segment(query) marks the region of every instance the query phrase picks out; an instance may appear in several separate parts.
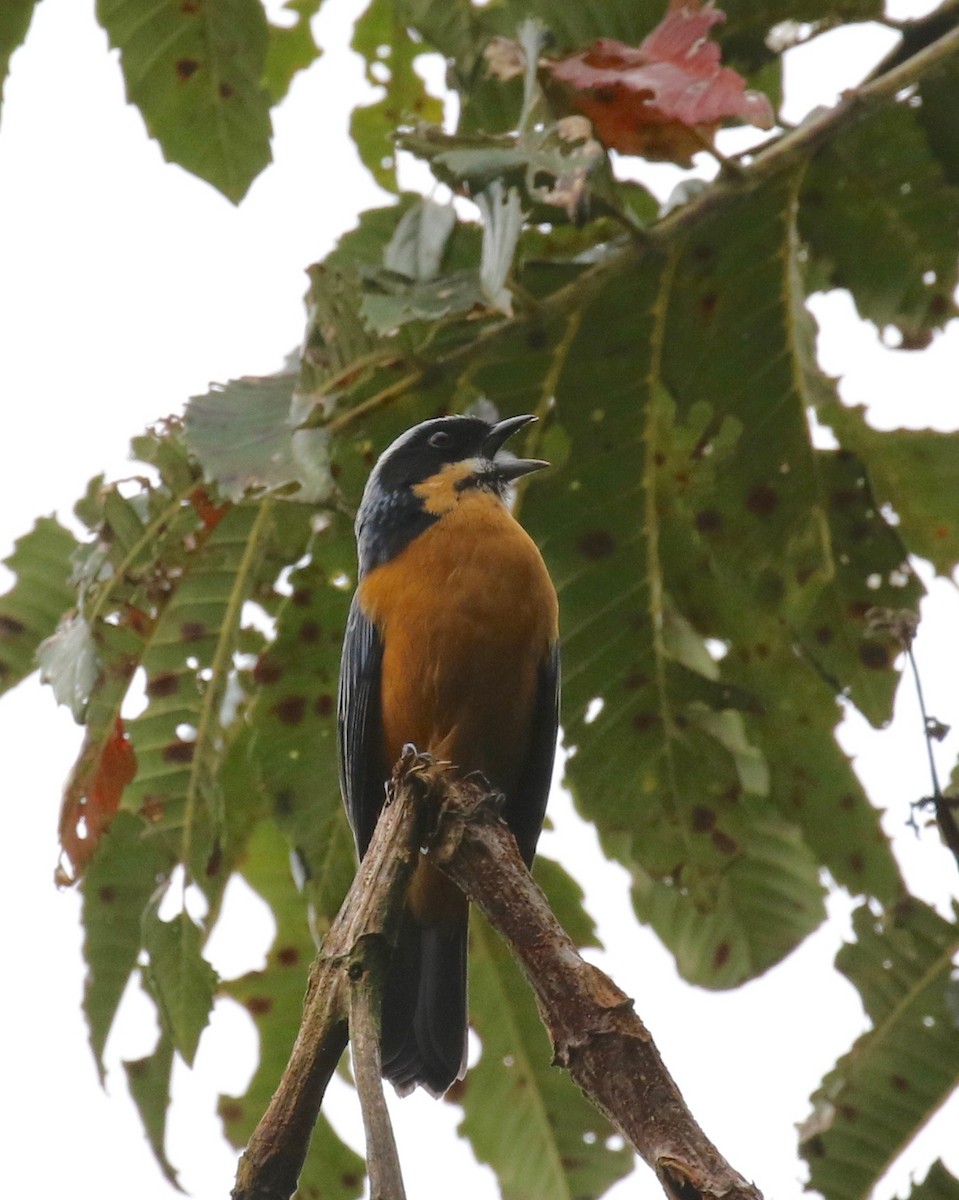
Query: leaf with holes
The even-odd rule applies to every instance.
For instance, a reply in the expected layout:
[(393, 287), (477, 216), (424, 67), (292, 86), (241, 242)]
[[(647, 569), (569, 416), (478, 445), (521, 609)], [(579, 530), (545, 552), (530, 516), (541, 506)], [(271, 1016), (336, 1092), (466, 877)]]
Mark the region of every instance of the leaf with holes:
[(236, 655), (261, 649), (264, 636), (244, 616), (244, 605), (273, 583), (282, 562), (308, 538), (309, 512), (304, 508), (265, 500), (232, 508), (196, 548), (143, 649), (140, 662), (146, 676), (147, 708), (127, 725), (140, 768), (126, 792), (124, 803), (145, 813), (157, 828), (177, 833), (193, 876), (204, 888), (223, 885), (210, 866), (219, 853), (225, 818), (221, 771), (230, 742), (231, 728), (239, 722), (248, 700)]
[(873, 607), (917, 611), (923, 589), (909, 563), (900, 529), (888, 523), (869, 483), (868, 471), (862, 460), (848, 448), (836, 452), (821, 451), (816, 454), (816, 468), (829, 522), (831, 544), (837, 549), (833, 577), (823, 589), (803, 625), (802, 644), (809, 659), (818, 665), (835, 691), (845, 691), (857, 708), (877, 727), (888, 720), (898, 679), (890, 669), (902, 649), (891, 637), (870, 629), (868, 615)]
[(251, 757), (264, 786), (266, 803), (287, 840), (303, 877), (303, 887), (319, 931), (324, 930), (340, 905), (353, 876), (356, 856), (340, 798), (336, 746), (336, 697), (342, 634), (350, 600), (350, 587), (339, 586), (355, 568), (353, 537), (347, 522), (337, 515), (309, 544), (309, 561), (302, 561), (288, 577), (290, 591), (277, 612), (276, 638), (258, 658), (251, 677), (258, 691), (249, 718), (253, 738)]
[[(892, 324), (901, 331), (903, 347), (916, 350), (929, 344), (933, 333), (958, 313), (953, 298), (959, 276), (956, 253), (959, 248), (959, 188), (947, 182), (913, 108), (897, 103), (855, 124), (813, 157), (800, 193), (799, 229), (816, 263), (814, 275), (828, 286), (848, 288), (861, 315), (881, 328)], [(867, 250), (879, 242), (884, 247), (881, 255)]]
[(252, 181), (270, 161), (270, 97), (263, 84), (268, 48), (268, 26), (260, 0), (188, 0), (176, 5), (160, 0), (97, 0), (97, 15), (114, 48), (118, 49), (129, 101), (139, 107), (150, 135), (157, 139), (165, 157), (211, 184), (236, 204), (244, 197)]
[(61, 865), (56, 878), (59, 883), (73, 882), (85, 869), (103, 835), (109, 828), (119, 808), (124, 789), (136, 775), (137, 764), (121, 718), (116, 716), (113, 734), (101, 743), (87, 737), (65, 791), (60, 812), (59, 839), (62, 850), (69, 864), (69, 872)]
[(872, 1026), (824, 1079), (812, 1097), (813, 1111), (800, 1128), (801, 1151), (809, 1166), (811, 1186), (832, 1200), (863, 1200), (903, 1149), (959, 1084), (959, 1041), (947, 1001), (947, 989), (959, 947), (959, 924), (947, 921), (921, 902), (910, 897), (877, 917), (864, 905), (853, 914), (856, 941), (841, 948), (835, 965), (858, 989)]
[[(372, 104), (355, 108), (351, 117), (350, 132), (363, 161), (377, 182), (388, 191), (397, 191), (393, 135), (398, 126), (418, 122), (440, 123), (442, 119), (442, 102), (429, 94), (422, 79), (415, 69), (415, 60), (422, 52), (419, 45), (411, 39), (396, 7), (390, 0), (373, 0), (356, 24), (351, 47), (366, 60), (366, 75), (370, 83), (383, 89), (383, 97)], [(380, 49), (385, 47), (388, 53), (381, 57)]]
[(294, 17), (293, 23), (281, 26), (271, 23), (268, 30), (269, 36), (263, 82), (270, 95), (271, 103), (275, 105), (286, 96), (294, 76), (300, 71), (311, 65), (322, 53), (315, 41), (311, 27), (311, 19), (319, 10), (322, 0), (285, 0), (280, 11), (286, 17)]
[(0, 693), (14, 686), (35, 669), (37, 648), (43, 640), (54, 634), (60, 617), (74, 602), (74, 591), (69, 585), (72, 555), (77, 546), (76, 538), (51, 517), (38, 519), (31, 531), (18, 538), (11, 554), (2, 562), (16, 577), (16, 582), (0, 599)]
[(949, 576), (959, 561), (959, 498), (955, 484), (955, 466), (959, 452), (959, 434), (932, 430), (899, 429), (891, 431), (878, 430), (869, 425), (863, 407), (846, 407), (836, 403), (819, 409), (821, 419), (829, 424), (841, 441), (861, 458), (871, 490), (878, 505), (888, 505), (897, 516), (896, 531), (910, 553), (929, 560), (940, 575)]

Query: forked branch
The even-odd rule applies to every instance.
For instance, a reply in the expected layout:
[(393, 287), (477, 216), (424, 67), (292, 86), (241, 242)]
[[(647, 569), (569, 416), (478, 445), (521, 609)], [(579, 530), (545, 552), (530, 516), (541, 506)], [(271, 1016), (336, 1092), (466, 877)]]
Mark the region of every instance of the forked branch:
[[(554, 1046), (556, 1063), (568, 1069), (574, 1080), (654, 1170), (670, 1200), (762, 1200), (759, 1191), (730, 1166), (697, 1125), (631, 1001), (604, 973), (584, 961), (554, 916), (545, 897), (528, 872), (492, 797), (471, 782), (459, 781), (426, 758), (410, 753), (398, 764), (392, 803), (384, 808), (375, 835), (348, 896), (313, 967), (301, 1028), (287, 1070), (240, 1163), (233, 1200), (287, 1200), (292, 1194), (327, 1082), (347, 1039), (346, 1017), (351, 987), (358, 995), (353, 1028), (369, 1043), (377, 992), (375, 963), (389, 943), (420, 846), (428, 841), (432, 858), (483, 911), (511, 947), (533, 989)], [(355, 1045), (356, 1073), (363, 1076), (365, 1119), (383, 1194), (403, 1194), (392, 1135), (368, 1075), (377, 1058), (375, 1042), (371, 1051)]]

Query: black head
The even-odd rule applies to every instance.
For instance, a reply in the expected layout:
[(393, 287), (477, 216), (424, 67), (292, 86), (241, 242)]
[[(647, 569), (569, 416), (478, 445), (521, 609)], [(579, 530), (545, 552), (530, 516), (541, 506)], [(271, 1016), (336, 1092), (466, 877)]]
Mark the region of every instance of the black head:
[(545, 461), (498, 455), (510, 435), (535, 419), (533, 415), (522, 415), (494, 423), (472, 416), (452, 416), (427, 421), (411, 428), (394, 441), (379, 458), (367, 483), (356, 521), (361, 574), (395, 556), (413, 538), (438, 519), (470, 490), (480, 488), (501, 497), (514, 480), (548, 465)]

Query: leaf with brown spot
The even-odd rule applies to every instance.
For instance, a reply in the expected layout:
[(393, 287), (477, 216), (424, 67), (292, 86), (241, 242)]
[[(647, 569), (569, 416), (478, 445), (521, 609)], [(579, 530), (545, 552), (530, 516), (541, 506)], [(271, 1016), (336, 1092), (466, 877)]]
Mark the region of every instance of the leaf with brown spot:
[(113, 1019), (141, 948), (141, 916), (162, 877), (172, 869), (174, 860), (167, 847), (155, 838), (144, 836), (146, 827), (140, 817), (121, 810), (105, 834), (81, 884), (82, 897), (83, 953), (87, 968), (84, 986), (83, 1009), (98, 1070), (103, 1078), (103, 1052)]
[(167, 1157), (165, 1149), (166, 1119), (171, 1097), (171, 1078), (174, 1048), (171, 1040), (162, 1032), (157, 1045), (151, 1054), (137, 1060), (124, 1060), (123, 1064), (131, 1097), (136, 1105), (151, 1148), (164, 1176), (177, 1191), (182, 1191), (174, 1168)]
[[(203, 0), (201, 21), (193, 4), (154, 5), (146, 22), (138, 0), (97, 0), (97, 17), (109, 35), (111, 46), (119, 50), (129, 101), (140, 108), (149, 133), (159, 141), (164, 157), (212, 184), (236, 204), (270, 159), (269, 96), (263, 85), (268, 40), (267, 19), (258, 0)], [(226, 105), (236, 110), (228, 120)]]
[(898, 527), (889, 524), (869, 486), (865, 464), (858, 454), (847, 448), (843, 451), (820, 451), (814, 460), (821, 490), (828, 499), (827, 518), (834, 559), (833, 576), (822, 589), (801, 630), (804, 650), (826, 678), (847, 690), (847, 694), (873, 725), (880, 726), (892, 716), (892, 701), (900, 675), (894, 668), (900, 653), (891, 633), (871, 628), (866, 615), (876, 607), (916, 609), (924, 589), (906, 561), (908, 552)]
[[(959, 187), (945, 176), (942, 163), (933, 155), (923, 123), (923, 114), (909, 103), (888, 104), (847, 127), (812, 157), (800, 192), (799, 229), (811, 257), (811, 276), (817, 288), (840, 287), (849, 289), (860, 315), (882, 329), (892, 325), (901, 331), (903, 351), (921, 349), (957, 312), (954, 295), (959, 277), (956, 228), (959, 224)], [(804, 202), (808, 190), (818, 198), (814, 204)], [(869, 248), (882, 245), (883, 253), (870, 252)]]
[(607, 558), (615, 552), (616, 545), (615, 540), (609, 531), (601, 529), (591, 529), (582, 534), (577, 543), (577, 548), (582, 556), (593, 561)]
[(0, 694), (12, 687), (36, 668), (35, 654), (41, 642), (55, 633), (60, 617), (74, 604), (73, 590), (68, 583), (71, 573), (71, 557), (77, 546), (77, 540), (54, 519), (39, 518), (32, 530), (16, 540), (13, 551), (2, 563), (17, 578), (15, 583), (0, 599)]
[(285, 696), (273, 704), (273, 711), (279, 720), (285, 725), (292, 726), (297, 725), (302, 721), (306, 711), (307, 703), (304, 696)]
[[(959, 494), (955, 486), (955, 466), (959, 453), (959, 434), (934, 430), (897, 429), (889, 431), (875, 429), (867, 422), (865, 408), (847, 407), (833, 399), (819, 408), (820, 418), (829, 424), (843, 444), (856, 453), (877, 507), (887, 504), (897, 515), (896, 536), (908, 552), (931, 561), (939, 574), (949, 576), (959, 561)], [(894, 607), (905, 607), (907, 598), (903, 597)]]
[(852, 917), (856, 941), (841, 947), (835, 965), (858, 988), (872, 1026), (826, 1076), (812, 1098), (813, 1111), (800, 1129), (801, 1147), (810, 1167), (810, 1185), (822, 1194), (842, 1200), (865, 1196), (959, 1083), (959, 1041), (945, 995), (959, 945), (959, 907), (954, 905), (953, 921), (947, 921), (923, 903), (910, 897), (877, 916), (864, 905)]

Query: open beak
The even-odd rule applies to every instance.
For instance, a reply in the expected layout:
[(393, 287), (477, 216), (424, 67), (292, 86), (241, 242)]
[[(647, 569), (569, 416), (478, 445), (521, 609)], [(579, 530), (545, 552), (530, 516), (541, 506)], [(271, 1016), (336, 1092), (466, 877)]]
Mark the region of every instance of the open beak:
[(541, 460), (514, 458), (497, 459), (496, 456), (506, 441), (517, 431), (537, 419), (532, 413), (508, 418), (496, 423), (485, 438), (482, 447), (482, 454), (491, 461), (495, 461), (496, 474), (500, 478), (510, 482), (525, 475), (549, 466), (548, 462)]

